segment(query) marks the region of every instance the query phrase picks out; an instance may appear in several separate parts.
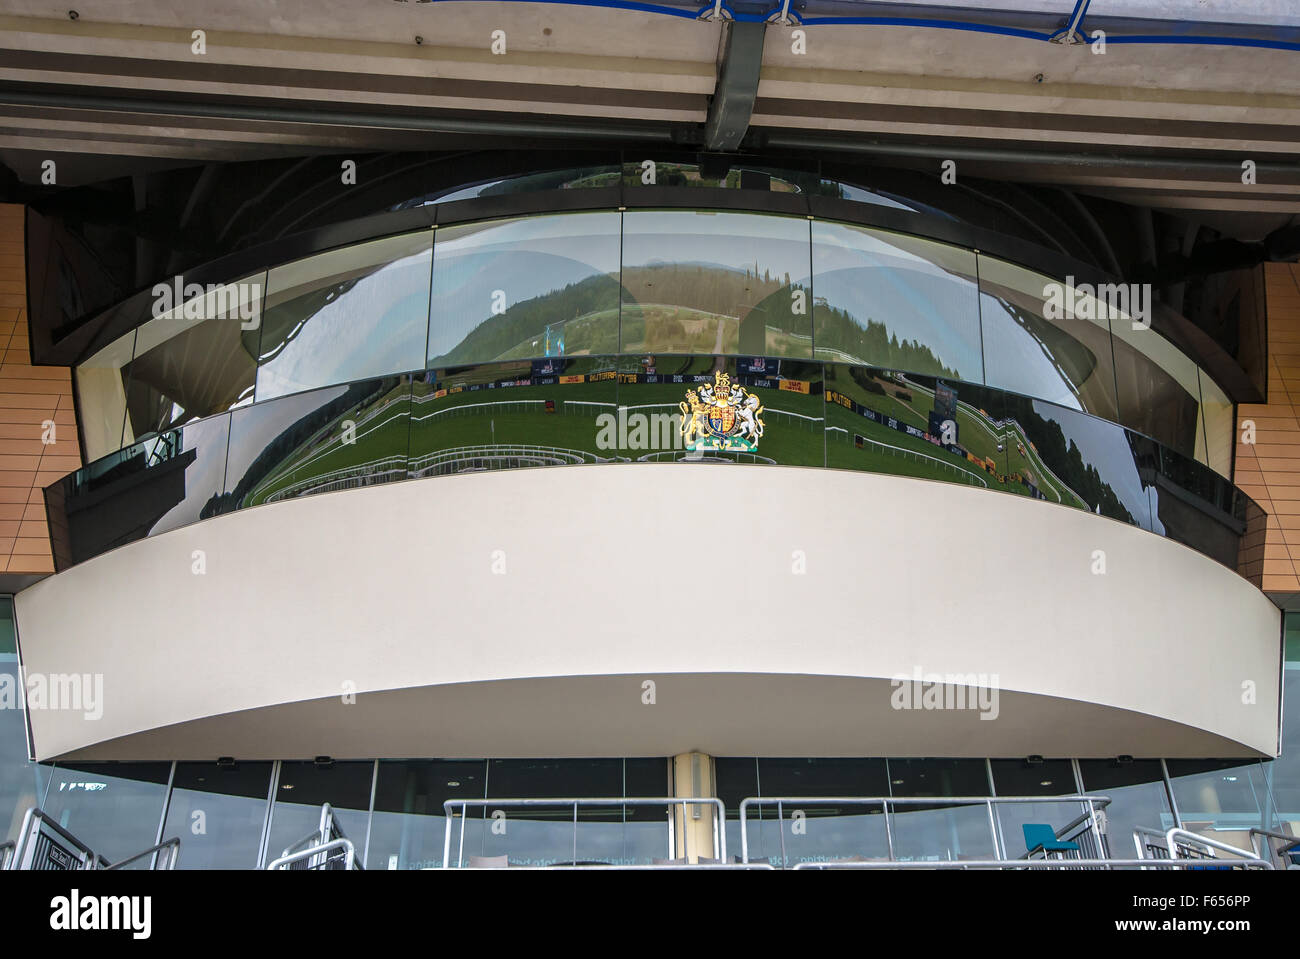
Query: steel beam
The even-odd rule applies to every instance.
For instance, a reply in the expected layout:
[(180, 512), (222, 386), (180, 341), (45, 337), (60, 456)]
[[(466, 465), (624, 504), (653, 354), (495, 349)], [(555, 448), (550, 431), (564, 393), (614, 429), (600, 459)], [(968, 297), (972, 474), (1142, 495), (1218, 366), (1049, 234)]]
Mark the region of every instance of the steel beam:
[(719, 69), (717, 84), (711, 101), (705, 128), (705, 149), (711, 151), (730, 151), (738, 148), (748, 129), (758, 89), (766, 27), (765, 23), (733, 22), (727, 25), (724, 52)]

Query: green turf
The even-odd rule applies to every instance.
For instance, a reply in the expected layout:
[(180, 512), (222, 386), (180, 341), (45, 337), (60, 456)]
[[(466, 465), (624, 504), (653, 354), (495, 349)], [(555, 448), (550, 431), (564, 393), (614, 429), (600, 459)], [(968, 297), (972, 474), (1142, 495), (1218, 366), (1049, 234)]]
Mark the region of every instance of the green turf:
[[(600, 448), (601, 413), (616, 414), (618, 405), (629, 406), (629, 414), (676, 414), (691, 384), (620, 383), (610, 378), (604, 381), (455, 392), (434, 399), (429, 383), (404, 384), (363, 410), (349, 412), (306, 440), (244, 497), (242, 505), (256, 505), (295, 485), (339, 471), (398, 456), (397, 469), (404, 469), (408, 459), (458, 447), (524, 445), (584, 451), (602, 459), (636, 459), (657, 449)], [(958, 405), (959, 442), (976, 456), (993, 458), (997, 474), (924, 440), (874, 422), (836, 404), (825, 404), (822, 395), (753, 387), (763, 404), (765, 429), (756, 454), (783, 464), (846, 468), (975, 485), (1028, 496), (1028, 489), (1012, 478), (1017, 473), (1033, 479), (1048, 500), (1086, 509), (1089, 505), (1049, 474), (1044, 464), (1013, 422), (1000, 426), (970, 407)], [(885, 395), (865, 389), (845, 375), (830, 379), (827, 386), (878, 412), (925, 430), (933, 396), (918, 385), (878, 379)], [(441, 385), (530, 375), (528, 362), (449, 375)], [(712, 367), (710, 357), (675, 364), (670, 360), (659, 367), (703, 373)], [(569, 369), (589, 371), (609, 366), (606, 358), (572, 362)], [(356, 422), (356, 442), (343, 443), (343, 420)], [(889, 447), (854, 445), (854, 433)], [(554, 401), (555, 412), (545, 412), (545, 400)], [(785, 416), (778, 410), (811, 418)]]

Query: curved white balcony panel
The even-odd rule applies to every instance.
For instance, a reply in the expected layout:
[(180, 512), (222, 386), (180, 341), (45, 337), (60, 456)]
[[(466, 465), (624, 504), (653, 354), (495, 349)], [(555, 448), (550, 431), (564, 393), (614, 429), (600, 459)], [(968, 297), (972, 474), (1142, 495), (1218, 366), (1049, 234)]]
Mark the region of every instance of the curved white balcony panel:
[[(1280, 613), (1262, 594), (1232, 571), (1170, 540), (1088, 513), (1016, 496), (887, 475), (805, 468), (628, 464), (479, 473), (370, 487), (256, 507), (129, 544), (33, 585), (16, 597), (22, 655), (29, 678), (74, 674), (102, 677), (102, 703), (31, 710), (38, 757), (119, 758), (277, 757), (669, 755), (695, 748), (719, 755), (1269, 756), (1277, 753)], [(893, 676), (998, 687), (997, 699), (969, 697), (965, 709), (904, 708)]]

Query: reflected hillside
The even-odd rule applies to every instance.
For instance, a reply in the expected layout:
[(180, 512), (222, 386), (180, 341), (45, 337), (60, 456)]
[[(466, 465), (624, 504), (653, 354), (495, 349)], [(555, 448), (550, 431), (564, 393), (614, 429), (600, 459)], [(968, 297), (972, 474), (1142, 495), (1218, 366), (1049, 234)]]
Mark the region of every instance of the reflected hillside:
[(434, 359), (437, 365), (455, 365), (476, 361), (617, 352), (620, 287), (616, 276), (595, 275), (511, 305), (502, 313), (482, 320), (448, 354)]

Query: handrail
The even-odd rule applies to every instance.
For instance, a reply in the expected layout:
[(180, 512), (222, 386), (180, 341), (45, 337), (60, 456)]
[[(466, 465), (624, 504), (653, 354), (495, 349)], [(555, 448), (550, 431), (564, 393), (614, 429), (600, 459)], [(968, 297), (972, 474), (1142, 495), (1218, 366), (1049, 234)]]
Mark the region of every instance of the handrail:
[(150, 868), (154, 870), (173, 870), (179, 855), (180, 841), (179, 837), (173, 837), (128, 858), (104, 867), (108, 870), (118, 870), (137, 860), (168, 849), (166, 856), (160, 857), (160, 861), (165, 861), (166, 865), (153, 864)]
[[(450, 868), (450, 858), (452, 827), (455, 817), (452, 807), (459, 807), (461, 824), (457, 868), (461, 868), (464, 860), (464, 847), (466, 812), (469, 808), (519, 808), (573, 806), (573, 860), (576, 861), (578, 811), (579, 807), (624, 806), (667, 806), (682, 805), (685, 818), (685, 807), (689, 805), (709, 805), (715, 808), (713, 847), (714, 858), (726, 860), (725, 805), (717, 797), (653, 797), (597, 798), (579, 798), (447, 799), (443, 805), (446, 818), (444, 840), (443, 868)], [(674, 851), (676, 818), (675, 814), (668, 819), (668, 838), (670, 859)], [(683, 840), (683, 853), (689, 858), (688, 831), (684, 829)]]
[(323, 868), (329, 859), (328, 853), (336, 849), (343, 849), (345, 856), (345, 870), (353, 870), (357, 868), (354, 843), (350, 840), (345, 838), (339, 838), (323, 843), (283, 856), (272, 861), (267, 867), (267, 871), (283, 870), (291, 863), (306, 859), (308, 860), (322, 853), (326, 854), (318, 866), (309, 868)]
[[(322, 804), (317, 829), (282, 849), (281, 859), (298, 859), (298, 853), (309, 846), (315, 848), (346, 837), (335, 813), (334, 807), (329, 802)], [(319, 865), (323, 867), (328, 858), (327, 856)], [(355, 868), (361, 869), (361, 865), (357, 863)], [(354, 868), (352, 864), (345, 868)], [(307, 868), (318, 868), (313, 865)], [(317, 853), (321, 850), (316, 848)]]
[[(1270, 870), (1274, 868), (1271, 862), (1267, 862), (1250, 852), (1220, 841), (1175, 826), (1166, 832), (1166, 842), (1172, 859), (1182, 858), (1177, 855), (1177, 839), (1193, 840), (1216, 850), (1227, 852), (1243, 860), (1248, 860), (1262, 863), (1264, 867)], [(1233, 860), (1221, 860), (1225, 862), (1233, 862)]]
[[(1259, 857), (1271, 860), (1273, 856), (1281, 857), (1300, 847), (1300, 837), (1275, 831), (1265, 830), (1257, 827), (1253, 827), (1249, 830), (1252, 846)], [(1276, 850), (1269, 849), (1267, 857), (1264, 853), (1264, 848), (1269, 844), (1260, 842), (1258, 837), (1271, 838), (1282, 840), (1287, 844)]]
[(69, 845), (79, 864), (76, 868), (82, 870), (95, 870), (106, 864), (103, 858), (52, 819), (38, 807), (33, 806), (26, 811), (9, 868), (13, 870), (22, 870), (29, 849), (39, 836), (42, 830), (47, 830)]
[(764, 863), (735, 863), (657, 864), (617, 864), (595, 863), (586, 865), (567, 863), (559, 863), (551, 865), (510, 865), (510, 871), (525, 870), (546, 872), (565, 871), (624, 871), (643, 870), (650, 871), (673, 870), (699, 871), (704, 870), (727, 871), (775, 871), (777, 867)]
[(1133, 837), (1138, 857), (1148, 861), (1158, 859), (1162, 861), (1168, 857), (1168, 848), (1165, 844), (1166, 840), (1165, 834), (1159, 830), (1147, 827), (1138, 826), (1133, 829)]
[[(36, 865), (35, 860), (40, 857), (55, 869), (94, 870), (113, 870), (120, 869), (142, 858), (164, 852), (161, 866), (156, 859), (150, 868), (168, 870), (174, 869), (179, 856), (180, 839), (176, 836), (117, 863), (112, 863), (89, 847), (38, 807), (34, 806), (26, 810), (18, 838), (14, 841), (0, 843), (0, 869), (11, 870), (29, 869)], [(58, 849), (68, 860), (67, 865), (58, 858), (46, 855), (50, 849)], [(46, 843), (39, 844), (43, 837)]]
[[(1081, 869), (1176, 869), (1189, 870), (1206, 868), (1205, 860), (1187, 859), (1151, 860), (1147, 859), (1065, 859), (1059, 860), (1041, 859), (989, 860), (880, 861), (803, 862), (791, 867), (795, 870), (847, 869), (883, 870), (906, 869), (942, 869), (955, 870), (988, 869), (1010, 870), (1023, 869), (1072, 870)], [(1272, 869), (1268, 863), (1257, 859), (1223, 860), (1224, 864), (1250, 869)]]
[[(740, 803), (739, 812), (742, 849), (741, 862), (748, 862), (748, 811), (751, 806), (777, 804), (777, 823), (784, 821), (783, 810), (785, 805), (805, 806), (828, 805), (866, 805), (881, 804), (890, 862), (899, 862), (894, 857), (894, 836), (890, 816), (890, 806), (907, 805), (948, 806), (986, 806), (995, 854), (1005, 854), (993, 809), (994, 805), (1053, 803), (1081, 803), (1087, 807), (1081, 818), (1091, 820), (1091, 829), (1099, 850), (1104, 850), (1103, 826), (1098, 813), (1111, 802), (1110, 797), (1089, 795), (1069, 795), (1065, 796), (1007, 797), (750, 797)], [(780, 830), (782, 862), (786, 859), (784, 830)], [(1069, 826), (1077, 825), (1080, 820), (1074, 820)]]

